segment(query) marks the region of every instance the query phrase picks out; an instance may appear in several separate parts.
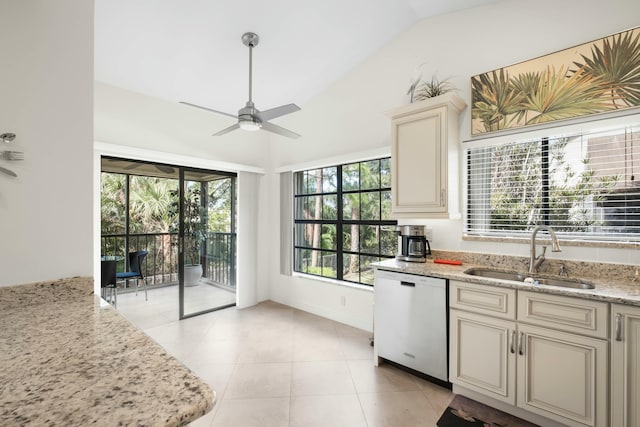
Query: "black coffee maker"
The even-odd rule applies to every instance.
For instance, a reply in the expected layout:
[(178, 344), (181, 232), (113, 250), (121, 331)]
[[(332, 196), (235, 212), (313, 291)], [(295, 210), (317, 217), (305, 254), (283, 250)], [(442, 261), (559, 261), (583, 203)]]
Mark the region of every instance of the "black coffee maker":
[(400, 252), (396, 257), (397, 260), (415, 262), (425, 262), (427, 256), (431, 255), (431, 250), (430, 245), (425, 236), (425, 227), (416, 225), (405, 225), (403, 226), (397, 226), (396, 231), (399, 236), (399, 246)]

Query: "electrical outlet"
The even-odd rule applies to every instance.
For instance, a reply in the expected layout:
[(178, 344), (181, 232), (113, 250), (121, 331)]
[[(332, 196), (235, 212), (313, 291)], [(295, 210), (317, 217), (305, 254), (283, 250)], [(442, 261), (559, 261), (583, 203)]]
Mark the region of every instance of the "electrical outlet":
[(430, 241), (433, 239), (433, 230), (430, 228), (425, 227), (425, 238)]
[(340, 298), (341, 306), (346, 306), (346, 298), (345, 296), (341, 296)]

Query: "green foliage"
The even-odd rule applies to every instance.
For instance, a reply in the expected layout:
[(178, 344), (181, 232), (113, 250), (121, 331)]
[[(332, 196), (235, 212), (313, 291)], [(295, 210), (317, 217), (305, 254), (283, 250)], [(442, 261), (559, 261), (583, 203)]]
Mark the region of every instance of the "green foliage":
[(305, 272), (309, 274), (332, 278), (336, 278), (336, 273), (334, 269), (327, 267), (313, 266), (309, 266)]
[[(200, 253), (202, 243), (206, 240), (208, 233), (208, 212), (202, 201), (201, 194), (201, 183), (189, 182), (186, 189), (183, 206), (184, 210), (183, 218), (185, 254), (185, 265), (200, 264)], [(174, 221), (170, 226), (171, 232), (179, 232), (179, 214), (180, 205), (178, 195), (178, 190), (173, 190), (172, 195), (173, 201), (170, 208)]]
[[(390, 159), (382, 159), (342, 165), (341, 176), (337, 176), (337, 167), (318, 169), (296, 173), (295, 178), (296, 197), (295, 218), (299, 220), (317, 220), (336, 221), (341, 214), (342, 226), (342, 235), (338, 235), (335, 224), (305, 223), (296, 225), (296, 245), (312, 247), (317, 250), (301, 250), (297, 256), (299, 260), (302, 271), (329, 277), (336, 277), (334, 269), (326, 265), (327, 257), (335, 256), (340, 238), (344, 252), (354, 252), (343, 257), (345, 271), (344, 275), (359, 274), (360, 269), (358, 252), (363, 251), (377, 255), (381, 246), (383, 255), (394, 255), (397, 237), (393, 231), (385, 230), (376, 225), (363, 225), (360, 221), (369, 221), (388, 220), (391, 208), (391, 197), (389, 188), (391, 184)], [(338, 179), (343, 191), (341, 200), (342, 212), (338, 212), (338, 201), (337, 197)]]
[(424, 100), (445, 94), (456, 89), (447, 79), (441, 81), (432, 76), (431, 81), (426, 82), (424, 81), (416, 85), (413, 93), (411, 102)]
[[(129, 225), (130, 233), (178, 233), (178, 180), (171, 179), (131, 175), (130, 179), (129, 210)], [(207, 206), (201, 206), (200, 183), (193, 183), (188, 186), (185, 217), (185, 239), (187, 263), (199, 263), (199, 248), (209, 232), (231, 232), (233, 193), (234, 178), (225, 178), (207, 183), (208, 191)], [(103, 234), (125, 234), (126, 174), (101, 173), (101, 230)], [(125, 248), (109, 248), (110, 253), (125, 252)]]
[[(495, 147), (492, 151), (491, 164), (492, 168), (490, 205), (491, 213), (490, 223), (492, 229), (519, 230), (526, 231), (543, 222), (543, 210), (541, 143), (538, 140), (523, 144), (514, 144)], [(549, 224), (559, 231), (575, 232), (584, 231), (597, 224), (590, 210), (593, 202), (597, 202), (612, 192), (619, 180), (620, 176), (611, 176), (595, 177), (595, 172), (589, 166), (589, 159), (585, 158), (582, 162), (583, 169), (577, 172), (566, 159), (567, 139), (559, 139), (549, 144), (550, 155), (549, 178)]]

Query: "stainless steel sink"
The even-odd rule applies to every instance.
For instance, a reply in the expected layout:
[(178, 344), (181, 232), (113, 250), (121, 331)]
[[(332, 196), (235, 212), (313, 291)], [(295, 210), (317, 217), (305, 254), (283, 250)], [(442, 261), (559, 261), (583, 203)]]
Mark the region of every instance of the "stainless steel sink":
[(534, 279), (537, 283), (550, 286), (555, 286), (572, 288), (579, 289), (595, 289), (595, 285), (593, 283), (587, 282), (580, 280), (574, 279), (560, 278), (556, 278), (540, 277)]
[[(463, 273), (475, 276), (518, 282), (530, 282), (534, 285), (543, 285), (563, 287), (578, 289), (595, 289), (595, 284), (581, 280), (558, 277), (550, 277), (538, 276), (532, 277), (522, 273), (486, 268), (470, 268)], [(531, 280), (526, 279), (531, 278)]]
[(527, 276), (523, 274), (515, 272), (506, 271), (490, 269), (486, 268), (473, 268), (465, 271), (464, 273), (470, 275), (490, 278), (502, 280), (507, 280), (512, 281), (523, 282)]

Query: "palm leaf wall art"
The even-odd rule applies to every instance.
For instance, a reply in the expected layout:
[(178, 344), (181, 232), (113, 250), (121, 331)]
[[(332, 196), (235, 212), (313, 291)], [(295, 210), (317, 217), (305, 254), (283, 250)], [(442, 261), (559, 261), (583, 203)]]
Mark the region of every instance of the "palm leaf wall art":
[(493, 132), (606, 112), (640, 107), (640, 27), (518, 64), (471, 77), (472, 107), (472, 136)]

